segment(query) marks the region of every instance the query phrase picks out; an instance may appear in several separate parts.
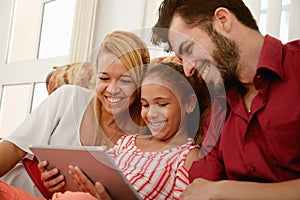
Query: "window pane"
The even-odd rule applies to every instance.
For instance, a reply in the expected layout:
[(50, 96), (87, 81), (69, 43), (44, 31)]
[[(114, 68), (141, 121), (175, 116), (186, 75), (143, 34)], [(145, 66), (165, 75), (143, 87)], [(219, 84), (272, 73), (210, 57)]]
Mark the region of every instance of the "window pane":
[(72, 35), (72, 31), (73, 23), (75, 8), (75, 0), (56, 0), (44, 4), (43, 22), (42, 25), (41, 38), (39, 50), (39, 54), (38, 58), (40, 59), (60, 56), (64, 56), (69, 54), (70, 46)]
[(37, 50), (39, 38), (41, 20), (42, 12), (42, 3), (38, 0), (15, 0), (14, 9), (13, 23), (10, 40), (10, 44), (7, 63), (11, 63), (16, 62), (36, 59), (37, 55)]
[(31, 110), (32, 111), (44, 100), (48, 97), (48, 93), (46, 88), (46, 84), (44, 83), (36, 83), (34, 86), (33, 99), (32, 103)]
[(289, 23), (290, 7), (290, 0), (283, 0), (282, 3), (282, 10), (281, 19), (280, 34), (280, 38), (284, 44), (285, 43), (288, 42), (289, 27)]
[(0, 137), (2, 138), (6, 136), (12, 132), (17, 126), (21, 124), (21, 122), (25, 119), (28, 114), (30, 103), (31, 97), (30, 99), (31, 93), (31, 85), (29, 84), (26, 84), (22, 85), (16, 85), (4, 86), (3, 89), (3, 93), (1, 101), (0, 114)]
[[(280, 25), (280, 32), (279, 39), (284, 43), (288, 42), (288, 35), (289, 27), (290, 19), (289, 21), (290, 9), (290, 0), (282, 0), (281, 20)], [(260, 30), (263, 35), (267, 34), (266, 30), (267, 22), (267, 10), (269, 9), (268, 6), (271, 6), (267, 3), (271, 0), (262, 0), (261, 3), (262, 3), (261, 6), (260, 25), (259, 23)]]
[(264, 36), (266, 33), (266, 26), (267, 14), (268, 0), (262, 0), (261, 3), (261, 13), (259, 23), (260, 21), (259, 26), (260, 31)]

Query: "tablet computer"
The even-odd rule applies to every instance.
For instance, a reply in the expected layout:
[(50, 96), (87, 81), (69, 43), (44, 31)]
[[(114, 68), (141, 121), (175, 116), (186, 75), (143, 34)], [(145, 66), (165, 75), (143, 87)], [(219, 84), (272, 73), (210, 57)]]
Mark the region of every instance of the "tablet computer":
[(66, 185), (66, 189), (70, 191), (78, 191), (76, 186), (68, 172), (69, 170), (68, 166), (70, 165), (77, 166), (87, 175), (89, 179), (95, 183), (97, 181), (101, 182), (104, 186), (113, 199), (142, 199), (125, 176), (120, 170), (116, 164), (112, 159), (107, 153), (104, 147), (98, 146), (67, 146), (39, 145), (30, 145), (30, 149), (38, 159), (40, 161), (47, 160), (49, 164), (48, 169), (54, 168), (54, 167), (59, 169), (61, 174), (65, 176)]

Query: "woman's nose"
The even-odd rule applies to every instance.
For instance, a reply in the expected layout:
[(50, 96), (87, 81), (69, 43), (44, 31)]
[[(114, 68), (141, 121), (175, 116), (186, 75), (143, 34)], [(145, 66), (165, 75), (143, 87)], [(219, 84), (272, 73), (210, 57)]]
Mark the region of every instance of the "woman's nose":
[(106, 90), (112, 94), (119, 92), (120, 88), (118, 86), (117, 82), (113, 81), (108, 85), (108, 86)]

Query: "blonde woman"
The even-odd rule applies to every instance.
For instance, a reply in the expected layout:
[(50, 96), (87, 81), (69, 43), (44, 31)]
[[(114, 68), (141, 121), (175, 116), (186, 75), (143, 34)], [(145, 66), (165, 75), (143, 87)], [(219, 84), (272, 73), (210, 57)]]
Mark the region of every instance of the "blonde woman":
[[(141, 86), (141, 105), (142, 103), (141, 115), (148, 127), (150, 134), (146, 135), (131, 134), (122, 136), (114, 147), (107, 151), (128, 180), (139, 194), (141, 199), (145, 200), (162, 199), (179, 199), (179, 197), (188, 184), (188, 171), (194, 161), (199, 160), (199, 147), (193, 139), (201, 127), (200, 108), (206, 108), (206, 96), (205, 88), (200, 87), (197, 77), (184, 77), (182, 66), (173, 62), (164, 62), (150, 67), (145, 74)], [(103, 185), (98, 181), (94, 184), (82, 173), (78, 167), (69, 166), (70, 172), (77, 187), (80, 192), (72, 192), (70, 191), (53, 193), (52, 200), (83, 200), (112, 199), (109, 193), (107, 193)], [(0, 182), (0, 198), (18, 200), (45, 200)]]
[[(89, 146), (98, 145), (104, 145), (108, 148), (113, 147), (117, 140), (126, 133), (136, 133), (140, 134), (144, 132), (143, 121), (140, 116), (140, 105), (139, 100), (140, 92), (138, 89), (143, 71), (131, 69), (144, 69), (138, 66), (150, 63), (149, 52), (144, 42), (133, 33), (121, 31), (116, 31), (107, 35), (101, 45), (97, 59), (97, 82), (95, 91), (93, 91), (73, 85), (62, 86), (53, 93), (32, 113), (27, 118), (18, 128), (0, 143), (0, 175), (4, 181), (14, 186), (22, 188), (30, 193), (38, 196), (42, 196), (26, 172), (20, 161), (24, 158), (33, 158), (32, 152), (27, 148), (32, 144)], [(63, 175), (58, 175), (58, 169), (42, 172), (42, 179), (50, 192), (63, 191), (65, 183)], [(46, 168), (47, 163), (46, 161), (39, 164), (41, 170)], [(53, 175), (57, 178), (52, 179)]]

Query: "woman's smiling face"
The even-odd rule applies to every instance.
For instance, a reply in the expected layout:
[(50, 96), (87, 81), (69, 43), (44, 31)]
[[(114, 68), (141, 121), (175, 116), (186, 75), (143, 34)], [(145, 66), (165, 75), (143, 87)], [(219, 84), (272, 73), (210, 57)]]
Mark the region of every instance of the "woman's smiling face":
[(123, 112), (128, 109), (130, 105), (134, 102), (137, 96), (136, 93), (136, 87), (137, 87), (135, 82), (130, 75), (126, 66), (122, 62), (122, 61), (112, 54), (106, 53), (101, 56), (98, 61), (97, 82), (96, 89), (97, 97), (102, 104), (103, 107), (107, 112), (115, 114), (119, 114)]

